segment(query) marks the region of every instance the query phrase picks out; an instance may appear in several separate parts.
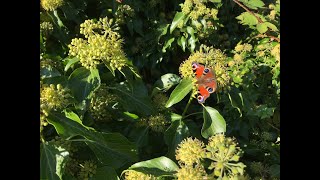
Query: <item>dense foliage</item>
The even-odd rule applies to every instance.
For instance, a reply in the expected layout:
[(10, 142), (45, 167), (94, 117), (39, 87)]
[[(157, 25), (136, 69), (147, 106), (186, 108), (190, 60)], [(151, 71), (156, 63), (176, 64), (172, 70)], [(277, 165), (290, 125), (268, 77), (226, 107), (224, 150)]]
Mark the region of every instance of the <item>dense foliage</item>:
[[(280, 179), (280, 0), (179, 0), (175, 1), (163, 0), (41, 0), (40, 19), (40, 147), (41, 179), (128, 179), (177, 179), (181, 180), (210, 179)], [(215, 72), (218, 89), (202, 104), (197, 101), (198, 86), (196, 77), (192, 66), (193, 62), (201, 63)]]

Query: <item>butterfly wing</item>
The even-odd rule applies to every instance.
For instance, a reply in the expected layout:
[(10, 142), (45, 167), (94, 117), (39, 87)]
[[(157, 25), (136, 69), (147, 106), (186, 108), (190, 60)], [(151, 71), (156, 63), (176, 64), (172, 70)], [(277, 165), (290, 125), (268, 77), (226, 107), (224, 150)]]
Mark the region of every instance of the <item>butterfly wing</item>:
[(205, 66), (195, 62), (192, 63), (192, 68), (195, 73), (197, 79), (198, 89), (198, 94), (197, 99), (199, 103), (204, 103), (206, 99), (210, 96), (210, 94), (216, 91), (217, 87), (216, 79), (214, 71), (212, 69), (205, 67)]

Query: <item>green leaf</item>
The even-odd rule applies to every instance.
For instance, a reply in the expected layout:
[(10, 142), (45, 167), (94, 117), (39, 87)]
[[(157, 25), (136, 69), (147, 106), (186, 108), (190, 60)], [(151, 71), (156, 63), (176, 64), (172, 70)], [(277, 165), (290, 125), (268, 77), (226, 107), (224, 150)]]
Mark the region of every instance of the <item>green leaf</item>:
[(167, 176), (173, 176), (179, 168), (175, 162), (168, 158), (164, 156), (163, 156), (149, 160), (136, 163), (127, 169), (129, 170), (133, 170), (144, 173), (145, 174), (150, 174), (156, 177)]
[(166, 106), (167, 108), (172, 106), (172, 105), (177, 103), (181, 101), (192, 89), (193, 86), (192, 79), (188, 78), (190, 79), (182, 79), (181, 81), (172, 92), (166, 104)]
[(204, 122), (203, 126), (201, 130), (201, 135), (206, 139), (218, 133), (221, 133), (226, 132), (226, 123), (224, 119), (221, 115), (217, 110), (213, 108), (208, 106), (204, 106), (203, 110), (203, 114)]
[(184, 20), (186, 16), (181, 12), (177, 12), (175, 15), (175, 16), (171, 24), (170, 29), (170, 33), (174, 32), (173, 31), (177, 26), (180, 22)]
[(194, 51), (196, 45), (194, 44), (197, 42), (197, 38), (196, 40), (195, 36), (191, 36), (188, 40), (188, 45), (189, 43), (191, 52), (195, 52)]
[(273, 24), (269, 22), (265, 22), (265, 23), (267, 26), (268, 27), (273, 31), (278, 31), (278, 28)]
[(130, 140), (134, 141), (138, 146), (138, 147), (142, 147), (146, 145), (147, 145), (148, 141), (149, 127), (142, 126), (140, 127), (132, 128), (130, 131), (129, 136), (128, 136)]
[(264, 33), (268, 30), (268, 28), (266, 24), (267, 23), (259, 23), (257, 26), (257, 31), (258, 29), (259, 33), (263, 34)]
[(179, 83), (181, 80), (180, 76), (171, 73), (167, 73), (167, 74), (161, 76), (160, 79), (155, 82), (154, 86), (151, 97), (152, 96), (159, 92), (164, 92), (168, 91), (171, 87)]
[(95, 174), (89, 179), (94, 180), (105, 180), (107, 178), (109, 180), (120, 180), (118, 176), (117, 175), (116, 171), (112, 168), (107, 166), (102, 166), (104, 167), (101, 167), (97, 169)]
[(181, 46), (184, 52), (185, 52), (186, 44), (186, 38), (183, 36), (181, 36), (180, 40)]
[(40, 179), (60, 180), (61, 179), (64, 172), (64, 168), (66, 163), (67, 157), (69, 156), (69, 152), (68, 152), (64, 149), (61, 147), (57, 147), (52, 144), (53, 143), (47, 142), (43, 142), (45, 143), (40, 144)]
[(89, 99), (93, 91), (99, 87), (101, 82), (100, 79), (99, 73), (97, 69), (88, 70), (84, 67), (80, 67), (73, 71), (69, 77), (69, 87), (78, 102), (82, 102), (84, 100)]
[(220, 3), (222, 1), (220, 0), (210, 0), (210, 2), (215, 3)]
[(63, 60), (68, 62), (67, 63), (65, 66), (64, 71), (66, 71), (72, 66), (76, 63), (80, 61), (80, 59), (76, 57), (70, 58), (72, 57), (68, 57)]
[(114, 168), (118, 168), (129, 162), (132, 162), (137, 160), (136, 146), (125, 138), (124, 136), (118, 133), (105, 133), (93, 131), (91, 128), (88, 128), (82, 124), (78, 122), (68, 118), (63, 115), (59, 113), (51, 112), (53, 113), (49, 113), (48, 122), (53, 125), (60, 136), (66, 139), (79, 135), (85, 138), (84, 140), (88, 146), (92, 149), (95, 154), (97, 158), (102, 164), (110, 166)]
[(143, 23), (141, 19), (139, 18), (134, 18), (133, 21), (133, 28), (139, 35), (144, 36), (143, 29)]
[(240, 23), (244, 25), (257, 25), (258, 23), (258, 21), (256, 17), (250, 13), (248, 12), (243, 12), (243, 13), (236, 17), (236, 19), (240, 20), (241, 21)]
[(182, 116), (178, 114), (174, 113), (171, 113), (170, 117), (171, 121), (171, 122), (182, 119)]
[(240, 103), (242, 108), (243, 107), (243, 103), (242, 94), (240, 93), (237, 94), (233, 93), (228, 93), (228, 97), (230, 101), (232, 107), (236, 108), (238, 111), (240, 115), (241, 118), (242, 116), (242, 112), (240, 108), (240, 104), (239, 106)]
[(175, 37), (171, 38), (167, 41), (166, 42), (162, 49), (162, 52), (165, 53), (167, 48), (170, 47), (171, 47), (172, 42), (176, 39), (174, 38)]
[(166, 155), (167, 157), (175, 159), (175, 151), (178, 146), (179, 142), (180, 144), (182, 140), (186, 138), (190, 135), (188, 127), (186, 126), (184, 122), (180, 119), (173, 122), (172, 123), (169, 128), (165, 131), (164, 136), (165, 142), (168, 146), (168, 151)]
[(162, 36), (166, 34), (167, 34), (168, 28), (170, 24), (165, 24), (167, 25), (159, 25), (161, 26), (157, 29), (160, 33), (161, 32), (157, 39), (158, 39), (158, 42)]
[(49, 66), (44, 67), (40, 68), (40, 75), (42, 79), (47, 78), (49, 78), (61, 76), (61, 74), (56, 68), (49, 65)]
[(148, 92), (146, 87), (141, 80), (134, 80), (136, 81), (132, 81), (131, 86), (133, 87), (129, 87), (127, 83), (121, 83), (115, 87), (109, 87), (109, 89), (114, 89), (119, 96), (121, 97), (120, 102), (125, 109), (130, 112), (133, 113), (140, 115), (146, 116), (150, 115), (155, 111), (152, 105), (150, 97), (148, 96)]
[(243, 3), (250, 8), (255, 10), (259, 8), (261, 8), (265, 5), (263, 1), (259, 0), (251, 0), (247, 1), (244, 1), (247, 3)]

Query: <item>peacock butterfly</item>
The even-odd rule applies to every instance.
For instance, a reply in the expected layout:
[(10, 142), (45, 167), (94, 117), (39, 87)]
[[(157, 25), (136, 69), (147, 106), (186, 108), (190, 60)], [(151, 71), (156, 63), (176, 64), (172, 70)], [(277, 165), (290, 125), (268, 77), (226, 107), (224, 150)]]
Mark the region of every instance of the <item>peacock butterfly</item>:
[(197, 80), (198, 88), (198, 92), (197, 99), (199, 103), (204, 103), (206, 99), (210, 96), (210, 94), (215, 92), (217, 88), (216, 76), (213, 70), (204, 66), (205, 65), (196, 62), (192, 62), (192, 68), (195, 74), (195, 76)]

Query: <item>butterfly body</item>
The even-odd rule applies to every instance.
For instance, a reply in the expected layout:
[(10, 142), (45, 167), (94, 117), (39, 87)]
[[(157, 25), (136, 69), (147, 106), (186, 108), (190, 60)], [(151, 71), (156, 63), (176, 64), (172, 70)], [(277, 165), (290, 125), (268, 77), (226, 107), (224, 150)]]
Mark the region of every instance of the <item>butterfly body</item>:
[(210, 96), (210, 94), (215, 92), (217, 88), (216, 78), (214, 73), (212, 69), (208, 68), (201, 64), (196, 62), (193, 62), (192, 64), (192, 68), (195, 74), (196, 80), (197, 78), (198, 92), (197, 99), (199, 103), (204, 103), (206, 99)]

